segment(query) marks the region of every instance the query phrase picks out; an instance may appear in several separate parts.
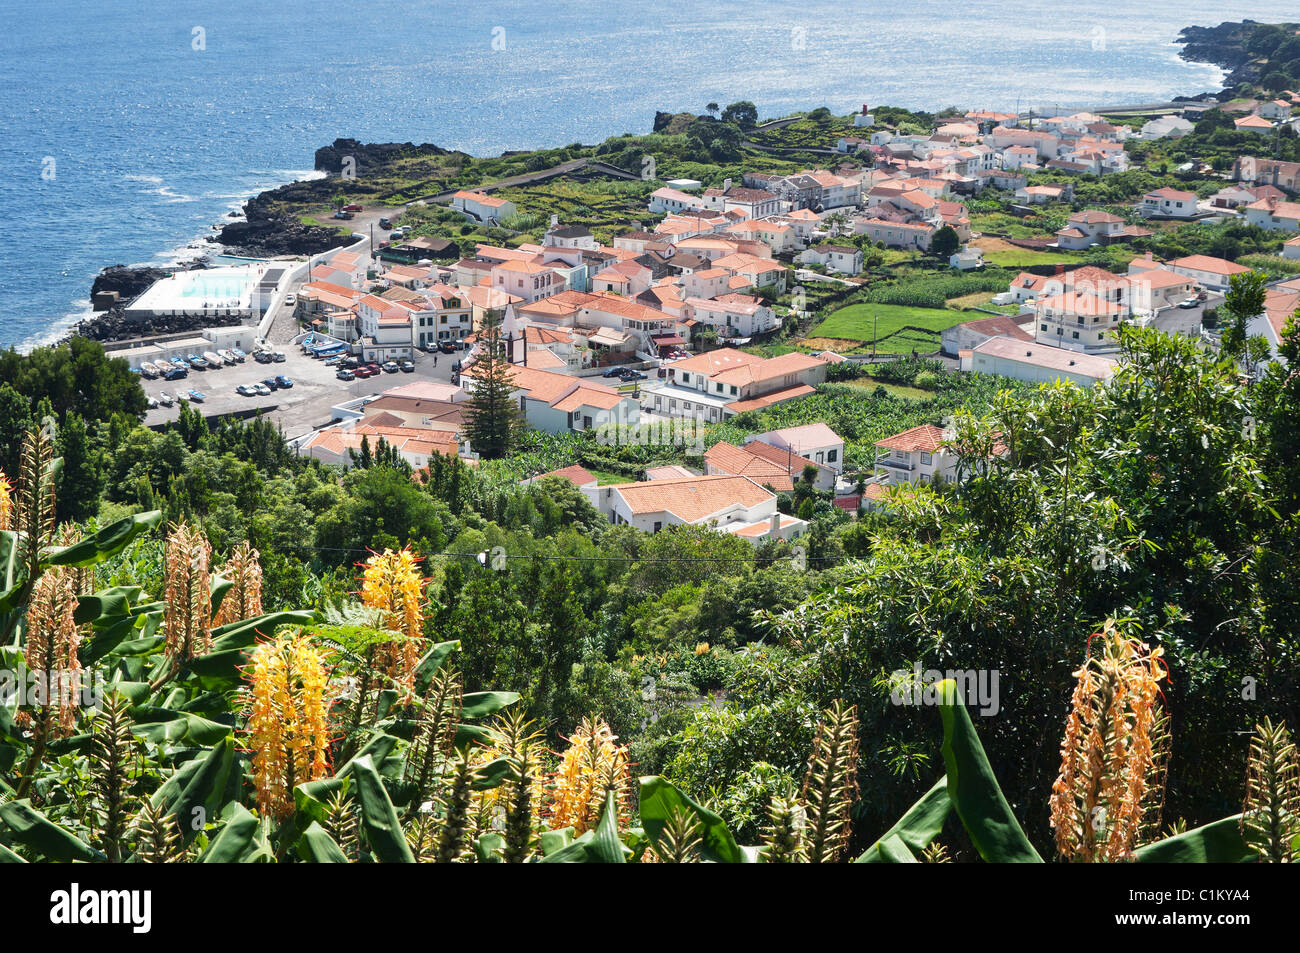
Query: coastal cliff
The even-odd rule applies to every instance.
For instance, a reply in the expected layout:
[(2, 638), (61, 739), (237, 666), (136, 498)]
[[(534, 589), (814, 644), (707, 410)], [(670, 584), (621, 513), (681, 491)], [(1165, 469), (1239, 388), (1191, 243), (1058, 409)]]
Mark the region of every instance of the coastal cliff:
[(397, 161), (413, 157), (451, 155), (449, 151), (428, 143), (362, 143), (355, 139), (339, 138), (333, 144), (316, 149), (313, 168), (326, 173), (326, 177), (292, 183), (264, 192), (249, 200), (243, 208), (246, 221), (229, 223), (221, 228), (218, 239), (224, 245), (245, 254), (263, 256), (318, 254), (349, 243), (350, 239), (345, 231), (326, 226), (304, 224), (286, 208), (329, 204), (339, 192), (339, 175), (348, 174), (348, 193), (363, 195), (380, 193), (382, 188), (365, 182)]
[(1240, 21), (1226, 21), (1212, 27), (1188, 26), (1180, 32), (1178, 40), (1183, 46), (1180, 56), (1187, 61), (1210, 63), (1226, 71), (1224, 89), (1218, 98), (1229, 99), (1241, 83), (1257, 84), (1273, 66), (1270, 55), (1276, 47), (1253, 42), (1255, 33), (1261, 28), (1274, 29), (1292, 27), (1296, 24), (1281, 24), (1271, 25), (1248, 19)]

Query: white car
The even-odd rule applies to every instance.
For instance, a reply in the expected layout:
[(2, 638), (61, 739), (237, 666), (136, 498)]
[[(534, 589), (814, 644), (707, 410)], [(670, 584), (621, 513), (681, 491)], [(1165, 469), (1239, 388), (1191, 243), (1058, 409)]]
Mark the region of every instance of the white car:
[(251, 385), (255, 390), (257, 395), (262, 396), (269, 396), (271, 392), (270, 388), (266, 385), (262, 383), (258, 383)]
[(286, 294), (284, 301), (285, 306), (290, 307), (296, 306), (296, 294)]

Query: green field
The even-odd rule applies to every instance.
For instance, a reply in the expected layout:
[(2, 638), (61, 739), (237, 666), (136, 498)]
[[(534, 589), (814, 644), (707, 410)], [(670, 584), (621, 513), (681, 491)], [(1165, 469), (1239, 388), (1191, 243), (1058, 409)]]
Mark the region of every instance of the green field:
[[(938, 349), (940, 334), (943, 330), (970, 319), (970, 315), (956, 310), (866, 303), (858, 303), (841, 309), (813, 328), (808, 337), (861, 341), (869, 348), (875, 325), (878, 352), (889, 353), (931, 352)], [(926, 329), (922, 331), (909, 330), (912, 328)]]
[(1014, 249), (985, 252), (984, 257), (987, 263), (1000, 267), (1015, 268), (1022, 268), (1034, 265), (1053, 264), (1079, 264), (1085, 261), (1085, 257), (1082, 253), (1037, 251), (1030, 249)]

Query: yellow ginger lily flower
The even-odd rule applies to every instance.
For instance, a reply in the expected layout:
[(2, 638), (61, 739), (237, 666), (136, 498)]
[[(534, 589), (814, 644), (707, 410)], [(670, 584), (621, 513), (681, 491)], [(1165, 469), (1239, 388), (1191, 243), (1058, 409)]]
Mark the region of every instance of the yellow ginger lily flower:
[(279, 820), (289, 816), (294, 808), (292, 791), (298, 784), (323, 778), (329, 775), (328, 753), (330, 740), (326, 698), (328, 678), (321, 654), (304, 633), (293, 632), (262, 643), (254, 651), (245, 675), (250, 683), (247, 726), (248, 748), (252, 753), (253, 778), (259, 810), (263, 815)]

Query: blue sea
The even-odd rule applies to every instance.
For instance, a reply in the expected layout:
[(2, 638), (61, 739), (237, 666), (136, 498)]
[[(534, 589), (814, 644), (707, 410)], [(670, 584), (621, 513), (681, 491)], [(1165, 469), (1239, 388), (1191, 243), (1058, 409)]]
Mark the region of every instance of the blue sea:
[[(1105, 0), (1090, 4), (1025, 0), (997, 3), (915, 0), (906, 4), (749, 0), (680, 0), (671, 4), (574, 0), (451, 2), (447, 0), (227, 0), (217, 3), (188, 0), (49, 0), (23, 5), (5, 0), (0, 43), (0, 209), (7, 234), (0, 246), (0, 345), (25, 348), (57, 337), (87, 311), (92, 276), (106, 264), (170, 263), (213, 249), (195, 246), (225, 214), (261, 190), (311, 174), (314, 149), (341, 136), (373, 141), (431, 142), (481, 155), (649, 131), (656, 110), (702, 110), (706, 103), (752, 99), (764, 118), (823, 105), (845, 113), (865, 103), (936, 109), (951, 105), (1009, 110), (1143, 102), (1219, 88), (1220, 70), (1179, 60), (1174, 40), (1182, 26), (1241, 18), (1239, 2)], [(1261, 22), (1294, 17), (1294, 4), (1257, 0), (1247, 12)]]

